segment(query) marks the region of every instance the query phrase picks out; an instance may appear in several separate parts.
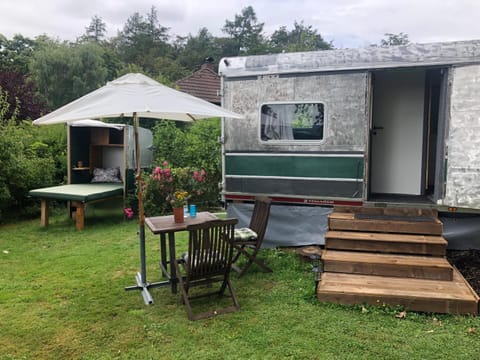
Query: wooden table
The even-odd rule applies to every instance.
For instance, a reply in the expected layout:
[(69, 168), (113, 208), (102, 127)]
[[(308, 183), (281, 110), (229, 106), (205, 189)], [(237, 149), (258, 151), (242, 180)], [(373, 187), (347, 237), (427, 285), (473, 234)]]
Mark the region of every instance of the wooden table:
[[(178, 281), (174, 264), (176, 259), (175, 248), (175, 232), (184, 231), (188, 225), (202, 223), (206, 221), (217, 219), (215, 215), (209, 212), (199, 212), (195, 218), (187, 217), (183, 223), (174, 223), (173, 215), (154, 217), (149, 217), (144, 219), (146, 224), (153, 234), (160, 234), (160, 248), (161, 258), (160, 265), (163, 275), (169, 280), (159, 283), (151, 284), (151, 287), (170, 285), (172, 293), (177, 293), (177, 283)], [(168, 236), (168, 260), (167, 257), (167, 250), (166, 246), (167, 234)], [(167, 265), (168, 263), (170, 266), (170, 272), (168, 272)]]

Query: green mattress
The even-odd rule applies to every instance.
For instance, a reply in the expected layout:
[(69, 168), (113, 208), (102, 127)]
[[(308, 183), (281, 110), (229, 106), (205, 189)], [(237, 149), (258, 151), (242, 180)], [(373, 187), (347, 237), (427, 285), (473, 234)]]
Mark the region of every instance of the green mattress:
[(36, 189), (29, 191), (29, 196), (45, 199), (65, 200), (85, 202), (107, 198), (119, 195), (123, 195), (123, 184), (119, 183), (89, 183), (85, 184), (75, 184), (65, 185)]

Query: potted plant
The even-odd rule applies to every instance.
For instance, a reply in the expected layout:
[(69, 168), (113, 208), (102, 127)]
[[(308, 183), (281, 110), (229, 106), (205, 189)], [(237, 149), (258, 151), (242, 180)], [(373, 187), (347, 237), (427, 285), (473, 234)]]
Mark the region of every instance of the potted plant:
[(174, 217), (174, 221), (178, 223), (183, 222), (184, 222), (184, 206), (190, 197), (189, 193), (185, 191), (181, 190), (178, 190), (173, 193), (168, 195), (167, 197), (167, 201), (169, 201), (172, 206), (173, 210)]

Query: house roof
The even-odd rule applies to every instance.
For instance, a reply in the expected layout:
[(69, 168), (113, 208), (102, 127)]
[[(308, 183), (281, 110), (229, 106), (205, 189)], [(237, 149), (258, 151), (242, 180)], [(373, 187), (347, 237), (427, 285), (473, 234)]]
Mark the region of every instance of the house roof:
[(220, 85), (220, 77), (213, 69), (213, 63), (209, 62), (203, 63), (200, 69), (196, 71), (191, 75), (184, 78), (176, 82), (179, 90), (215, 104), (220, 104), (221, 100), (219, 95)]

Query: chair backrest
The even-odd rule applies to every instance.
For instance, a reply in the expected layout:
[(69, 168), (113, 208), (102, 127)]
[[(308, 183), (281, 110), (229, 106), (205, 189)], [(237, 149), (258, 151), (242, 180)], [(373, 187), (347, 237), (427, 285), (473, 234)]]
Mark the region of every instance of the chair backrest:
[(261, 246), (266, 230), (268, 222), (270, 212), (271, 204), (271, 199), (267, 197), (263, 196), (256, 197), (253, 211), (249, 226), (248, 227), (257, 233), (257, 246)]
[(186, 282), (192, 281), (210, 276), (220, 275), (229, 273), (231, 267), (233, 251), (234, 228), (238, 221), (237, 219), (229, 219), (223, 220), (213, 220), (199, 224), (190, 225), (186, 228), (189, 233), (188, 255), (186, 259)]

